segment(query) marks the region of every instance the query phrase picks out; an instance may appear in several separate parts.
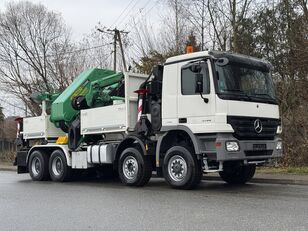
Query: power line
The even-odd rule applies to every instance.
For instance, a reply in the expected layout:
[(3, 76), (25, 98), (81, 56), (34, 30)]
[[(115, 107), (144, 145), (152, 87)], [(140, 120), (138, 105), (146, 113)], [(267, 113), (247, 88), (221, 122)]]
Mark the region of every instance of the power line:
[[(135, 13), (130, 15), (132, 16), (130, 20), (123, 26), (125, 28), (130, 27), (131, 23), (132, 20), (136, 20), (136, 18), (137, 18), (141, 15), (142, 18), (142, 14), (148, 5), (151, 1), (152, 0), (148, 0), (144, 6), (140, 8), (139, 12), (137, 14)], [(154, 7), (156, 3), (157, 2), (154, 2)]]
[[(112, 25), (116, 24), (119, 21), (118, 25), (119, 27), (125, 19), (130, 15), (133, 15), (129, 13), (134, 9), (134, 8), (140, 1), (141, 0), (137, 0), (133, 5), (131, 4), (135, 1), (131, 0)], [(116, 42), (119, 40), (121, 40), (121, 36), (116, 35), (115, 30), (116, 32), (117, 28), (115, 28), (111, 30), (110, 29), (106, 31), (103, 29), (97, 28), (98, 31), (102, 33), (106, 33), (114, 36), (114, 43), (113, 41), (114, 47), (114, 52), (113, 50), (114, 56), (114, 62), (113, 60), (114, 66), (114, 70), (116, 67), (116, 53), (117, 53), (116, 49), (117, 45)], [(135, 27), (142, 22), (142, 13), (146, 10), (148, 5), (150, 4), (151, 0), (149, 0), (140, 8), (138, 16), (141, 15), (141, 17), (136, 24), (135, 22), (134, 25), (130, 24), (129, 27), (130, 28)], [(126, 63), (125, 61), (123, 48), (120, 45), (121, 50), (124, 68), (125, 70)], [(149, 13), (156, 5), (158, 1), (155, 1), (151, 8), (146, 11), (145, 14), (145, 15)], [(129, 22), (125, 24), (125, 28), (129, 23)], [(113, 33), (115, 34), (108, 33), (111, 32), (115, 32)], [(135, 17), (131, 17), (135, 19), (137, 18)], [(120, 22), (119, 19), (120, 19), (121, 19)], [(124, 31), (119, 31), (122, 32)]]
[[(81, 52), (95, 49), (107, 46), (111, 44), (112, 43), (106, 43), (108, 44), (104, 44), (96, 46), (85, 48), (83, 48), (75, 50), (63, 52), (57, 53), (59, 54), (54, 54), (46, 55), (46, 57), (57, 57), (55, 56), (70, 54), (77, 53)], [(16, 59), (20, 61), (29, 60), (31, 59), (29, 58), (21, 58), (19, 55)], [(39, 56), (39, 58), (44, 58), (41, 56)]]
[(114, 21), (110, 27), (111, 28), (114, 26), (121, 17), (131, 4), (133, 1), (135, 1), (135, 0), (131, 0), (127, 6), (120, 14), (116, 20)]
[(77, 53), (81, 52), (95, 49), (107, 46), (111, 44), (112, 43), (108, 43), (104, 44), (96, 46), (85, 48), (83, 48), (75, 50), (64, 52), (60, 52), (59, 54), (47, 55), (45, 56), (48, 57), (53, 57), (58, 55), (62, 55), (69, 54)]
[[(134, 21), (131, 22), (130, 25), (128, 25), (127, 29), (133, 30), (131, 29), (135, 28), (133, 29), (137, 30), (137, 26), (142, 22), (143, 17), (142, 14), (140, 19), (136, 22), (136, 17), (133, 18)], [(146, 11), (144, 15), (146, 15), (151, 11), (153, 10), (156, 5), (158, 1), (155, 1), (153, 5)], [(136, 51), (138, 50), (133, 46), (135, 46), (139, 47), (138, 46), (135, 41), (132, 41), (133, 44), (132, 45), (130, 48), (135, 50), (135, 52), (139, 53), (139, 55), (136, 56), (140, 56), (140, 51)]]
[[(143, 16), (141, 15), (141, 19), (140, 17), (137, 23), (130, 23), (130, 25), (128, 25), (127, 29), (132, 29), (132, 27), (136, 28), (137, 25), (141, 23), (143, 18), (142, 18)], [(146, 15), (152, 10), (153, 10), (156, 5), (156, 3), (159, 1), (156, 1), (148, 11), (146, 11), (144, 15)], [(136, 17), (132, 17), (134, 18), (135, 21), (136, 19)], [(126, 26), (128, 24), (127, 22)]]
[[(147, 6), (151, 1), (152, 0), (148, 0), (139, 10), (139, 14), (141, 15), (144, 10), (144, 8), (145, 10)], [(132, 13), (131, 15), (133, 15)], [(155, 6), (155, 3), (154, 4)], [(127, 25), (127, 24), (126, 23), (126, 25)]]
[[(61, 53), (63, 54), (79, 53), (77, 52), (79, 52), (91, 50), (107, 46), (111, 44), (112, 43), (106, 43), (108, 44), (104, 44), (100, 45), (87, 48), (84, 48), (71, 51), (65, 52)], [(54, 56), (56, 55), (52, 55), (50, 56)]]
[[(128, 13), (123, 17), (125, 18), (121, 18), (123, 19), (118, 23), (118, 25), (122, 25), (121, 24), (126, 18), (126, 17), (130, 15), (130, 11), (128, 11)], [(135, 8), (134, 7), (141, 1), (139, 0), (137, 0), (137, 1), (131, 8), (131, 10)]]

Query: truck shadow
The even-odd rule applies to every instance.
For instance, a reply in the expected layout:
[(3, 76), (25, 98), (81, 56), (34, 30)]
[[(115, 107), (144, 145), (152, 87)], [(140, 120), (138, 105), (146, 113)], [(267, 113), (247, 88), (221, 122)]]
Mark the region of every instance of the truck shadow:
[(57, 193), (69, 193), (73, 190), (76, 191), (93, 190), (99, 193), (116, 193), (122, 195), (133, 195), (137, 197), (141, 195), (151, 195), (151, 197), (168, 194), (169, 196), (182, 197), (189, 196), (193, 198), (219, 198), (227, 195), (230, 200), (241, 198), (252, 199), (258, 199), (262, 200), (270, 198), (272, 200), (294, 200), (300, 198), (308, 201), (308, 192), (306, 186), (291, 185), (260, 183), (251, 182), (244, 185), (229, 185), (217, 178), (203, 178), (198, 187), (191, 190), (180, 190), (174, 189), (167, 184), (164, 178), (152, 177), (148, 184), (142, 187), (130, 187), (123, 185), (118, 177), (112, 178), (91, 176), (81, 176), (75, 177), (72, 181), (61, 183), (49, 181), (36, 182), (32, 181), (29, 175), (24, 178), (16, 180), (19, 184), (23, 184), (26, 188), (35, 187), (35, 189), (51, 190)]
[(279, 190), (276, 188), (284, 187), (284, 185), (263, 184), (257, 183), (248, 183), (244, 185), (230, 185), (220, 180), (215, 178), (210, 180), (205, 178), (200, 183), (195, 189), (189, 190), (180, 190), (174, 189), (167, 184), (164, 178), (156, 177), (152, 177), (148, 184), (142, 187), (130, 187), (123, 185), (118, 177), (98, 177), (94, 175), (85, 175), (81, 176), (77, 176), (69, 182), (60, 183), (56, 182), (49, 181), (35, 182), (30, 179), (30, 177), (17, 181), (20, 183), (29, 185), (33, 184), (38, 185), (43, 185), (49, 187), (48, 185), (54, 187), (60, 185), (66, 187), (73, 187), (88, 188), (86, 187), (96, 188), (100, 190), (119, 189), (123, 189), (123, 191), (130, 190), (134, 190), (143, 192), (145, 191), (155, 193), (170, 191), (170, 192), (183, 194), (198, 193), (205, 194), (203, 195), (210, 194), (234, 194), (234, 195), (243, 193), (248, 194), (253, 194), (255, 197), (255, 193), (266, 194), (270, 195), (274, 193), (279, 195)]
[[(95, 185), (103, 187), (127, 187), (132, 189), (155, 190), (153, 191), (166, 190), (173, 190), (180, 191), (169, 186), (164, 178), (153, 176), (148, 184), (142, 187), (130, 187), (123, 185), (118, 177), (112, 177), (114, 178), (106, 177), (86, 176), (84, 177), (78, 177), (72, 180), (69, 184), (78, 184)], [(235, 191), (251, 189), (258, 187), (258, 184), (250, 183), (243, 185), (230, 185), (222, 181), (218, 180), (202, 180), (199, 185), (195, 188), (191, 190), (183, 190), (188, 192), (191, 191), (215, 191), (220, 190), (224, 191), (226, 190)]]

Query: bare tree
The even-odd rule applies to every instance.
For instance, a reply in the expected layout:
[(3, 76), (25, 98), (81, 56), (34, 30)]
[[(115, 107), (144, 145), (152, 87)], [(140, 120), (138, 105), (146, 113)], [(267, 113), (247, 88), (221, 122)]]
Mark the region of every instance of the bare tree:
[(0, 106), (0, 122), (1, 124), (4, 120), (4, 117), (3, 110), (2, 106)]
[(4, 137), (4, 125), (5, 117), (3, 113), (3, 109), (1, 105), (0, 107), (0, 139)]
[(164, 25), (161, 30), (161, 43), (169, 47), (169, 53), (174, 54), (172, 55), (182, 54), (185, 50), (186, 41), (190, 33), (189, 23), (183, 16), (186, 9), (185, 6), (185, 2), (182, 0), (168, 0), (166, 4), (169, 8), (166, 14), (162, 19), (163, 25)]
[(208, 0), (207, 4), (207, 8), (211, 24), (213, 28), (213, 32), (216, 39), (221, 50), (232, 50), (236, 52), (240, 50), (240, 28), (243, 24), (245, 19), (249, 16), (253, 0), (220, 0), (216, 1)]
[(208, 0), (183, 0), (178, 3), (182, 6), (181, 17), (187, 20), (190, 25), (190, 31), (193, 32), (200, 41), (201, 46), (201, 50), (205, 50), (206, 49), (209, 42), (209, 36), (207, 36), (209, 33), (210, 27), (210, 22), (207, 10), (207, 4)]
[(43, 5), (26, 2), (20, 2), (18, 3), (9, 3), (4, 12), (0, 14), (0, 78), (2, 83), (1, 88), (14, 95), (25, 103), (31, 112), (35, 114), (39, 112), (38, 106), (33, 102), (29, 100), (29, 96), (34, 92), (53, 92), (65, 88), (69, 82), (67, 81), (73, 77), (66, 75), (70, 72), (66, 71), (70, 66), (68, 55), (74, 48), (70, 41), (70, 33), (65, 26), (60, 15), (47, 10)]

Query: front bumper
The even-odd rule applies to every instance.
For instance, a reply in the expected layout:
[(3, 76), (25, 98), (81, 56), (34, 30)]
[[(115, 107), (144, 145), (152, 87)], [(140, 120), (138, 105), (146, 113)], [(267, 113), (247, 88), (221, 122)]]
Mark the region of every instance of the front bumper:
[[(223, 161), (236, 161), (240, 160), (255, 161), (269, 160), (282, 157), (282, 149), (276, 150), (277, 143), (282, 141), (280, 137), (276, 136), (274, 140), (239, 140), (235, 138), (232, 134), (218, 134), (210, 141), (204, 137), (199, 137), (199, 147), (201, 147), (202, 152), (207, 156), (208, 160)], [(226, 142), (230, 141), (234, 141), (238, 142), (240, 149), (237, 151), (227, 151), (226, 146)]]

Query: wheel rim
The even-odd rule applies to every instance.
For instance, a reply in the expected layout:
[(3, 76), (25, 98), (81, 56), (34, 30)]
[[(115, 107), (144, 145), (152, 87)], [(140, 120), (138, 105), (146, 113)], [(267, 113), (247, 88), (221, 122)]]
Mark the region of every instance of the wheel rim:
[(54, 175), (56, 176), (60, 176), (63, 172), (63, 163), (61, 158), (59, 157), (57, 157), (53, 159), (52, 162), (52, 170)]
[(137, 177), (138, 171), (138, 164), (137, 160), (133, 157), (131, 156), (127, 156), (129, 157), (126, 157), (123, 163), (122, 167), (124, 176), (129, 180), (134, 179)]
[(176, 155), (172, 157), (171, 157), (168, 163), (168, 171), (169, 175), (172, 179), (173, 180), (178, 182), (183, 180), (186, 177), (187, 173), (187, 164), (183, 157), (179, 156), (180, 155)]
[(38, 157), (34, 157), (31, 164), (31, 169), (34, 176), (38, 176), (40, 174), (41, 170), (41, 162), (39, 158)]

